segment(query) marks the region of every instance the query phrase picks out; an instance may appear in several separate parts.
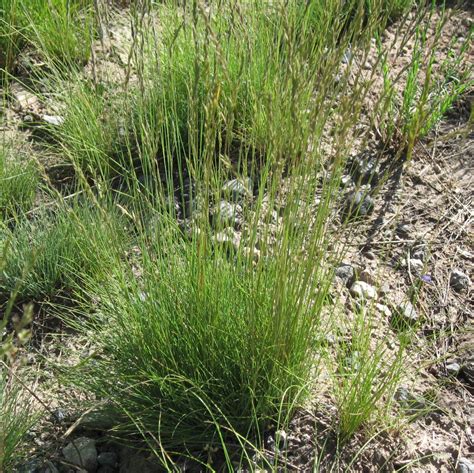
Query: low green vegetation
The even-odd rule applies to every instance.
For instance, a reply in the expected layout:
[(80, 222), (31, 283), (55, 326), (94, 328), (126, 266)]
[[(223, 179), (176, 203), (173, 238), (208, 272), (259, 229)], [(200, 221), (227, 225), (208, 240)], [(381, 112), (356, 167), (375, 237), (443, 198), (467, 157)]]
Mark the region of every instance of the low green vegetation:
[(51, 65), (71, 67), (75, 65), (83, 65), (89, 58), (95, 27), (92, 12), (93, 4), (92, 0), (36, 0), (29, 2), (18, 0), (0, 0), (0, 70), (2, 79), (12, 73), (15, 62), (20, 52), (26, 48), (30, 48), (39, 61), (46, 61)]
[(7, 154), (7, 147), (1, 146), (0, 151), (0, 221), (22, 214), (28, 211), (32, 208), (39, 182), (39, 174), (34, 164), (30, 161), (22, 162)]
[(88, 204), (45, 210), (31, 219), (24, 219), (16, 223), (13, 229), (3, 225), (0, 229), (0, 250), (7, 252), (0, 273), (0, 293), (6, 296), (14, 291), (18, 300), (33, 300), (37, 301), (54, 296), (61, 290), (70, 290), (88, 274), (102, 280), (107, 274), (114, 243), (118, 244), (117, 251), (123, 250), (125, 243), (125, 228), (115, 220), (116, 214), (109, 211), (105, 217), (101, 210)]
[[(54, 367), (84, 397), (84, 410), (99, 415), (111, 434), (127, 441), (144, 442), (170, 472), (178, 455), (195, 456), (213, 472), (211, 453), (218, 448), (229, 471), (235, 462), (247, 465), (255, 452), (263, 447), (266, 431), (284, 426), (303, 403), (318, 396), (322, 370), (332, 382), (331, 395), (339, 412), (334, 434), (343, 446), (359, 432), (369, 433), (387, 421), (394, 392), (403, 376), (403, 364), (410, 337), (408, 331), (394, 335), (396, 348), (389, 350), (385, 339), (377, 340), (372, 326), (377, 322), (374, 306), (363, 300), (352, 308), (346, 336), (329, 346), (324, 337), (340, 328), (333, 292), (334, 267), (346, 251), (343, 234), (358, 223), (343, 212), (348, 200), (340, 179), (347, 171), (355, 135), (364, 113), (372, 122), (361, 142), (376, 130), (384, 144), (410, 156), (417, 141), (427, 134), (453, 102), (473, 85), (465, 65), (469, 37), (458, 52), (435, 69), (436, 47), (424, 61), (430, 14), (441, 12), (435, 28), (442, 28), (444, 7), (429, 4), (409, 18), (410, 0), (333, 2), (218, 2), (208, 7), (203, 2), (136, 2), (128, 12), (133, 34), (122, 83), (103, 82), (77, 68), (88, 59), (97, 21), (91, 2), (20, 2), (1, 0), (7, 72), (21, 47), (34, 47), (47, 66), (42, 79), (42, 102), (55, 101), (64, 115), (60, 124), (47, 126), (46, 151), (71, 169), (73, 184), (57, 189), (46, 175), (41, 190), (36, 167), (13, 164), (0, 153), (0, 256), (0, 306), (12, 310), (11, 295), (19, 302), (51, 302), (49, 310), (90, 342), (94, 350), (76, 366)], [(389, 51), (382, 46), (381, 34), (387, 25), (404, 14), (415, 40), (404, 83), (390, 68)], [(371, 73), (361, 74), (371, 47), (378, 49)], [(16, 440), (27, 425), (19, 413), (19, 428), (6, 428)], [(4, 381), (3, 389), (15, 403), (18, 395)], [(36, 192), (41, 192), (43, 205), (32, 207)], [(374, 110), (365, 111), (373, 96)]]

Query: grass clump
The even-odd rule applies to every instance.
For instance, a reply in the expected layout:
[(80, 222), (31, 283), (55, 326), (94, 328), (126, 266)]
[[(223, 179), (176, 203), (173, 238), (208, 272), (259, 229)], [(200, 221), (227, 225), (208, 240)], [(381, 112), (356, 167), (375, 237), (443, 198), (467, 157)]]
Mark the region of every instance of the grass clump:
[(0, 70), (7, 74), (12, 73), (17, 56), (26, 47), (30, 47), (42, 59), (52, 64), (70, 67), (79, 64), (84, 64), (89, 58), (94, 28), (92, 13), (92, 0), (36, 0), (29, 2), (17, 0), (0, 0)]
[(32, 403), (24, 393), (19, 384), (9, 372), (8, 366), (0, 360), (0, 473), (8, 473), (15, 470), (21, 460), (26, 458), (25, 439), (26, 435), (36, 421), (37, 417), (33, 412)]
[(5, 297), (15, 289), (19, 300), (31, 299), (38, 300), (53, 296), (61, 290), (69, 290), (87, 274), (100, 279), (106, 276), (108, 267), (111, 263), (112, 249), (123, 250), (126, 237), (126, 231), (122, 221), (111, 213), (106, 216), (97, 209), (88, 205), (74, 207), (74, 209), (65, 207), (49, 214), (45, 211), (30, 220), (24, 219), (18, 222), (12, 230), (6, 227), (1, 228), (0, 246), (8, 249), (0, 277), (0, 291)]
[(6, 219), (13, 216), (20, 215), (24, 212), (30, 210), (33, 204), (39, 180), (39, 175), (33, 162), (30, 161), (25, 163), (14, 160), (8, 156), (5, 148), (0, 148), (0, 219)]
[[(79, 368), (74, 381), (109, 402), (104, 412), (111, 420), (118, 432), (129, 434), (142, 430), (149, 441), (166, 449), (181, 447), (202, 449), (206, 444), (220, 445), (223, 438), (239, 442), (239, 436), (254, 438), (265, 427), (290, 411), (295, 399), (302, 398), (314, 360), (311, 349), (322, 298), (315, 284), (305, 288), (305, 278), (317, 278), (317, 272), (307, 263), (296, 275), (290, 273), (290, 256), (284, 255), (274, 261), (254, 265), (252, 259), (239, 252), (235, 261), (214, 247), (204, 236), (190, 242), (181, 240), (176, 232), (172, 238), (159, 239), (148, 253), (144, 248), (140, 266), (142, 275), (138, 281), (133, 271), (122, 266), (116, 267), (105, 285), (92, 284), (87, 289), (101, 301), (88, 327), (101, 354)], [(161, 228), (161, 234), (173, 235), (169, 228)], [(100, 372), (108, 372), (109, 376), (99, 376)]]

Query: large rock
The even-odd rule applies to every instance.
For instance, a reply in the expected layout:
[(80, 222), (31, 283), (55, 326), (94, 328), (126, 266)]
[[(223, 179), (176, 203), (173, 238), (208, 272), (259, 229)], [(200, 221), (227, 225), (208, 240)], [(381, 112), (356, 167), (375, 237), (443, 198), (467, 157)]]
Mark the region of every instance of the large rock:
[(97, 469), (98, 464), (97, 459), (97, 452), (95, 440), (85, 437), (81, 437), (71, 442), (63, 448), (62, 452), (65, 459), (68, 462), (84, 469), (90, 473), (94, 473)]

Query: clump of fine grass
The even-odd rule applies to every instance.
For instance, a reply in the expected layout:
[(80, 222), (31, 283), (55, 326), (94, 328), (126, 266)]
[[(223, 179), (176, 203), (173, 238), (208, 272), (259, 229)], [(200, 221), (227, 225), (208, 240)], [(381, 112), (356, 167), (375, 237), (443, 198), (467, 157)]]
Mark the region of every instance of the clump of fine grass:
[(73, 67), (78, 64), (83, 64), (89, 59), (91, 44), (94, 33), (94, 23), (91, 15), (93, 4), (91, 0), (40, 0), (29, 2), (25, 2), (18, 0), (3, 0), (0, 4), (0, 64), (1, 78), (13, 72), (13, 67), (18, 54), (26, 47), (33, 48), (34, 52), (49, 63), (69, 67)]
[(7, 473), (15, 470), (21, 460), (26, 458), (26, 447), (25, 442), (27, 433), (35, 423), (37, 418), (33, 411), (31, 402), (22, 390), (19, 384), (12, 375), (8, 372), (7, 365), (0, 360), (0, 472)]
[[(350, 146), (347, 136), (356, 123), (370, 83), (350, 87), (346, 76), (335, 79), (349, 39), (359, 38), (364, 46), (377, 28), (377, 18), (388, 19), (380, 11), (366, 20), (357, 19), (354, 34), (330, 36), (332, 45), (313, 36), (304, 8), (274, 18), (263, 4), (240, 11), (237, 4), (217, 18), (194, 2), (194, 9), (181, 15), (176, 9), (162, 15), (162, 42), (137, 22), (136, 34), (141, 36), (141, 76), (129, 87), (122, 131), (116, 117), (108, 116), (104, 100), (94, 109), (101, 88), (88, 87), (59, 130), (61, 144), (86, 184), (88, 175), (101, 178), (96, 190), (107, 195), (109, 178), (116, 177), (130, 186), (124, 191), (133, 203), (127, 213), (138, 220), (136, 210), (145, 208), (158, 219), (151, 236), (145, 225), (139, 225), (137, 268), (113, 258), (106, 280), (98, 283), (93, 273), (85, 275), (83, 283), (94, 304), (83, 302), (81, 309), (89, 323), (72, 323), (92, 339), (97, 349), (93, 357), (67, 373), (72, 382), (102, 400), (102, 412), (115, 432), (127, 437), (143, 436), (152, 448), (164, 454), (179, 447), (200, 449), (208, 445), (245, 443), (242, 438), (258, 438), (267, 425), (292, 414), (292, 408), (305, 397), (307, 386), (317, 374), (318, 351), (314, 341), (331, 278), (326, 261), (329, 243), (337, 243), (337, 236), (327, 230), (333, 220), (339, 181)], [(396, 376), (388, 374), (402, 356), (395, 357), (393, 364), (384, 365), (382, 346), (370, 346), (366, 323), (355, 324), (353, 345), (345, 350), (358, 355), (359, 368), (344, 368), (340, 391), (341, 431), (346, 438), (371, 421), (378, 404), (393, 388)], [(242, 209), (249, 226), (242, 231), (250, 246), (230, 250), (214, 240), (213, 233), (226, 225), (213, 223), (212, 210), (222, 197), (222, 181), (236, 173), (258, 178), (251, 209)], [(201, 202), (186, 239), (162, 204), (168, 196), (160, 194), (155, 200), (143, 193), (135, 172), (138, 167), (159, 193), (165, 188), (172, 195), (175, 190), (173, 179), (183, 165), (198, 188), (192, 197)], [(274, 251), (258, 232), (256, 224), (268, 217), (285, 176), (291, 183)], [(322, 153), (323, 129), (332, 126), (331, 157)], [(241, 41), (245, 25), (252, 32), (247, 41)], [(121, 136), (122, 149), (113, 148), (115, 136)], [(95, 133), (82, 132), (82, 115), (90, 118), (83, 126)], [(320, 202), (314, 206), (316, 191)], [(260, 260), (254, 247), (258, 242)]]
[(339, 416), (339, 423), (338, 427), (341, 440), (345, 442), (363, 427), (369, 426), (374, 422), (381, 422), (387, 414), (391, 405), (391, 399), (403, 375), (405, 350), (409, 339), (409, 334), (405, 333), (400, 335), (397, 348), (390, 350), (386, 338), (376, 339), (373, 335), (373, 328), (376, 324), (376, 313), (374, 308), (369, 306), (354, 310), (354, 317), (350, 341), (340, 343), (337, 349), (337, 371), (335, 375), (335, 393)]
[(17, 222), (14, 228), (2, 227), (0, 235), (0, 248), (8, 249), (0, 275), (0, 293), (6, 296), (15, 289), (19, 300), (31, 299), (36, 300), (54, 296), (61, 290), (69, 290), (87, 274), (100, 279), (106, 276), (110, 261), (111, 247), (117, 250), (116, 256), (125, 248), (126, 232), (124, 223), (112, 213), (108, 214), (107, 218), (96, 208), (86, 205), (71, 208), (65, 207), (49, 213), (45, 211), (31, 219), (23, 219)]
[(35, 165), (31, 161), (26, 163), (15, 161), (12, 157), (8, 156), (6, 150), (0, 146), (0, 219), (6, 219), (30, 210), (33, 204), (39, 181), (39, 175)]
[[(391, 143), (399, 153), (406, 153), (407, 159), (411, 159), (416, 143), (427, 134), (442, 118), (450, 107), (463, 95), (474, 87), (472, 76), (472, 66), (467, 61), (474, 31), (472, 27), (465, 38), (454, 36), (448, 46), (448, 50), (442, 63), (438, 59), (442, 46), (441, 40), (445, 26), (450, 14), (445, 5), (440, 6), (434, 5), (425, 7), (424, 13), (416, 17), (414, 27), (414, 45), (410, 63), (405, 74), (398, 74), (394, 77), (387, 60), (387, 51), (380, 51), (384, 82), (383, 98), (380, 108), (381, 115), (379, 124), (386, 143)], [(397, 86), (402, 77), (404, 78), (400, 93), (396, 92)]]

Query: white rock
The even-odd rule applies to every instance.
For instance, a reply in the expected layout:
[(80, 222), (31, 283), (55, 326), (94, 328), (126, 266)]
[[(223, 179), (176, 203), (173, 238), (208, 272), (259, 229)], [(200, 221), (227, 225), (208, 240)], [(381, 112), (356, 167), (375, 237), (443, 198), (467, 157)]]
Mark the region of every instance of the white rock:
[(64, 122), (64, 118), (60, 116), (48, 115), (42, 115), (42, 120), (48, 124), (55, 126), (59, 126), (63, 124)]
[(375, 288), (369, 284), (363, 281), (356, 281), (352, 286), (350, 290), (352, 296), (361, 299), (368, 300), (372, 300), (377, 298), (377, 292)]

